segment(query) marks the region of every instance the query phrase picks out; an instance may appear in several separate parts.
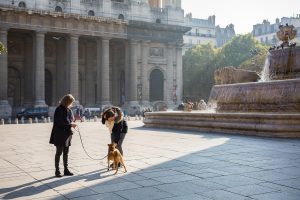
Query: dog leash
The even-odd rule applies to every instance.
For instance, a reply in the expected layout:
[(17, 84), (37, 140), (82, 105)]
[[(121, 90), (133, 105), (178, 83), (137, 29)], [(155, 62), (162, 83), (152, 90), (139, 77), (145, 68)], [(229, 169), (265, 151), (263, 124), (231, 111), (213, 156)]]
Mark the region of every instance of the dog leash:
[(98, 161), (102, 160), (107, 157), (107, 155), (100, 159), (97, 159), (90, 156), (86, 150), (84, 146), (81, 134), (78, 125), (76, 130), (76, 126), (74, 129), (77, 133), (78, 132), (80, 138), (81, 144), (85, 153), (90, 159), (95, 160), (100, 160)]

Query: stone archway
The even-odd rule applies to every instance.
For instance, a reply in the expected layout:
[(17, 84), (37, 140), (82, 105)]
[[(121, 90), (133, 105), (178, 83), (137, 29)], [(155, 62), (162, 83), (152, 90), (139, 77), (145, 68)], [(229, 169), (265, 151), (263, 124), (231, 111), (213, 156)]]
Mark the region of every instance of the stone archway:
[(164, 99), (164, 76), (161, 70), (157, 69), (155, 69), (151, 72), (150, 77), (150, 100), (151, 102), (156, 101), (163, 101)]

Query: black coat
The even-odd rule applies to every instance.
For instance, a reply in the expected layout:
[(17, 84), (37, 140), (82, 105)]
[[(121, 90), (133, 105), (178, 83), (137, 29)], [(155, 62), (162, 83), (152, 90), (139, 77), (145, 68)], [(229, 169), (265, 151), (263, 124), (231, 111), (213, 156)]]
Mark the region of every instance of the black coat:
[(71, 140), (72, 134), (73, 134), (71, 129), (72, 115), (73, 115), (71, 110), (61, 105), (57, 107), (54, 114), (54, 121), (50, 139), (49, 144), (55, 144), (53, 145), (62, 147), (65, 146), (70, 146), (71, 144)]
[(113, 137), (112, 141), (117, 143), (119, 140), (121, 136), (121, 134), (126, 134), (128, 130), (128, 126), (126, 121), (124, 120), (122, 120), (118, 123), (115, 122), (115, 123), (112, 130), (112, 139)]

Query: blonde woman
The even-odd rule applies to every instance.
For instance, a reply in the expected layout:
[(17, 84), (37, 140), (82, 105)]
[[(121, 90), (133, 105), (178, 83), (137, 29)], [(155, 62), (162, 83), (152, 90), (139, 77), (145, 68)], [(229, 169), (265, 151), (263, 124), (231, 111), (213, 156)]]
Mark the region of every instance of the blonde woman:
[(56, 146), (55, 163), (55, 176), (58, 177), (62, 177), (59, 167), (60, 157), (62, 153), (63, 155), (64, 173), (65, 176), (71, 176), (74, 174), (69, 171), (68, 166), (68, 160), (69, 146), (71, 146), (72, 132), (71, 128), (75, 128), (77, 125), (73, 123), (72, 124), (73, 118), (73, 114), (71, 109), (70, 109), (72, 105), (75, 100), (73, 96), (69, 94), (63, 97), (60, 101), (60, 105), (56, 108), (54, 115), (54, 121), (50, 139), (50, 144), (54, 144)]

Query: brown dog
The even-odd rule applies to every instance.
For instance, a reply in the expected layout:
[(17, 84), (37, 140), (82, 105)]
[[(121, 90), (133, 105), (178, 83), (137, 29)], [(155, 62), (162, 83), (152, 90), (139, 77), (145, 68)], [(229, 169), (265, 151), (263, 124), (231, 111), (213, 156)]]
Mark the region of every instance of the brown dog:
[(107, 158), (108, 164), (108, 172), (109, 170), (110, 164), (110, 160), (113, 161), (113, 169), (117, 170), (116, 171), (115, 173), (116, 175), (118, 171), (118, 167), (119, 163), (123, 166), (125, 171), (123, 172), (126, 173), (127, 171), (127, 170), (125, 166), (123, 158), (121, 154), (117, 148), (116, 149), (117, 144), (115, 143), (111, 144), (108, 144), (108, 154)]

